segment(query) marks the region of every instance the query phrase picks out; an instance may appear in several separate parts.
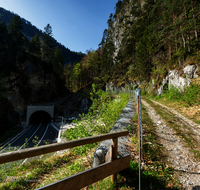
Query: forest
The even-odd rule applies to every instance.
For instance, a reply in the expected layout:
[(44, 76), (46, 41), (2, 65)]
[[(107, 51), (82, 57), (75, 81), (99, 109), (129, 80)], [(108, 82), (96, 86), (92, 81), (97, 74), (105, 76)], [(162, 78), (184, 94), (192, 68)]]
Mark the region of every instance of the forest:
[[(64, 89), (68, 89), (72, 92), (81, 91), (87, 91), (91, 89), (93, 82), (101, 89), (105, 89), (106, 84), (111, 82), (116, 86), (121, 87), (132, 83), (144, 83), (147, 87), (153, 79), (155, 86), (154, 93), (170, 69), (176, 69), (181, 70), (186, 64), (199, 64), (200, 56), (199, 32), (200, 30), (200, 2), (196, 0), (168, 0), (164, 1), (160, 0), (144, 0), (140, 1), (136, 0), (119, 0), (116, 4), (115, 9), (115, 13), (111, 13), (108, 19), (108, 28), (104, 30), (101, 41), (97, 50), (89, 50), (86, 55), (79, 53), (75, 53), (76, 61), (72, 55), (72, 64), (66, 64), (65, 54), (59, 46), (57, 46), (53, 37), (53, 30), (50, 24), (45, 25), (44, 32), (36, 34), (30, 39), (24, 34), (24, 20), (17, 15), (13, 15), (8, 25), (3, 19), (1, 11), (0, 32), (0, 91), (1, 103), (6, 96), (7, 89), (5, 87), (5, 77), (10, 73), (17, 70), (17, 65), (20, 57), (34, 57), (41, 61), (41, 65), (46, 71), (54, 73), (57, 79), (57, 85), (60, 92)], [(28, 86), (26, 85), (26, 78), (21, 77), (22, 85), (27, 87), (23, 92), (27, 98), (29, 91)], [(5, 14), (11, 13), (4, 11)]]
[(199, 40), (200, 22), (200, 2), (196, 0), (168, 0), (164, 1), (160, 0), (144, 0), (140, 1), (136, 0), (119, 0), (116, 4), (115, 9), (115, 13), (111, 13), (108, 22), (108, 29), (104, 29), (102, 40), (97, 50), (89, 51), (85, 57), (80, 62), (73, 64), (67, 66), (65, 71), (66, 81), (66, 86), (70, 89), (74, 91), (84, 88), (92, 82), (98, 83), (104, 86), (106, 82), (112, 81), (117, 86), (123, 86), (131, 83), (144, 81), (148, 84), (153, 79), (157, 88), (170, 69), (181, 69), (187, 64), (198, 64), (200, 57), (200, 44)]
[[(54, 42), (54, 47), (58, 46), (62, 51), (64, 59), (64, 64), (67, 64), (72, 63), (76, 61), (81, 59), (82, 58), (84, 54), (81, 52), (76, 52), (72, 51), (68, 48), (67, 48), (56, 40), (55, 38), (52, 38), (53, 44)], [(40, 39), (44, 38), (43, 37), (43, 31), (39, 29), (35, 26), (29, 21), (21, 17), (20, 17), (22, 21), (23, 29), (22, 33), (27, 37), (29, 41), (37, 34)], [(0, 7), (0, 16), (1, 20), (5, 21), (6, 25), (8, 26), (13, 17), (18, 14), (16, 14), (5, 9)]]
[[(57, 43), (53, 37), (53, 31), (51, 25), (47, 24), (44, 28), (44, 32), (34, 29), (40, 32), (35, 34), (31, 39), (24, 20), (19, 16), (9, 12), (10, 11), (4, 11), (5, 15), (0, 17), (0, 120), (2, 127), (7, 125), (19, 123), (19, 118), (16, 112), (16, 107), (13, 106), (13, 102), (19, 101), (18, 103), (20, 104), (20, 97), (23, 101), (20, 106), (31, 103), (30, 97), (33, 95), (33, 90), (30, 85), (30, 80), (29, 74), (23, 71), (26, 66), (30, 62), (34, 65), (35, 71), (30, 68), (29, 73), (33, 72), (43, 72), (43, 77), (48, 73), (52, 74), (53, 80), (55, 79), (56, 90), (56, 94), (53, 98), (64, 95), (69, 92), (65, 86), (64, 68), (67, 63), (75, 61), (79, 61), (83, 57), (82, 53), (73, 52), (66, 48), (60, 44)], [(8, 16), (6, 20), (2, 20), (6, 15)], [(31, 27), (30, 22), (29, 24), (29, 30)], [(9, 19), (11, 21), (8, 23), (7, 23)], [(6, 130), (5, 126), (3, 129)], [(29, 35), (29, 38), (26, 36)], [(64, 58), (67, 56), (67, 59)], [(19, 97), (18, 99), (15, 98)], [(41, 89), (42, 92), (42, 86)]]

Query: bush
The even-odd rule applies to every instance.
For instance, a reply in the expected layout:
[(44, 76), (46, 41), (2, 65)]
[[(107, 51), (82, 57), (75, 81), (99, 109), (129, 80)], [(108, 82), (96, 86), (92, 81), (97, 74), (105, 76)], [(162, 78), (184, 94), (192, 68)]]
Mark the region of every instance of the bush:
[[(121, 93), (117, 95), (118, 96), (103, 91), (101, 90), (96, 91), (93, 87), (93, 91), (91, 94), (91, 99), (93, 103), (87, 115), (80, 115), (82, 119), (80, 120), (82, 121), (72, 121), (77, 123), (77, 125), (73, 128), (67, 130), (63, 135), (65, 137), (69, 140), (77, 139), (105, 133), (108, 133), (118, 118), (121, 113), (121, 112), (126, 105), (129, 99), (129, 95), (124, 93)], [(91, 148), (95, 147), (97, 143), (93, 143), (95, 144), (89, 144), (82, 146), (76, 147), (73, 149), (73, 153), (76, 154), (86, 154), (90, 148)]]

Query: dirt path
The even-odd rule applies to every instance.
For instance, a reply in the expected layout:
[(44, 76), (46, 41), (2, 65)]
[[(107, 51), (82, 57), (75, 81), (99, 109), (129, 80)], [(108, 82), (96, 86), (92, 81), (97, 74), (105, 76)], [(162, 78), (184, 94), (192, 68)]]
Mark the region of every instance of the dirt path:
[(194, 127), (200, 129), (200, 125), (192, 121), (185, 117), (184, 116), (173, 109), (166, 106), (160, 103), (153, 100), (151, 100), (153, 103), (161, 106), (177, 116), (183, 121), (187, 123), (189, 126)]
[[(165, 122), (156, 112), (150, 105), (143, 100), (142, 99), (142, 103), (146, 108), (149, 115), (152, 120), (156, 125), (156, 132), (160, 139), (160, 141), (168, 152), (168, 160), (171, 164), (175, 171), (177, 177), (182, 184), (185, 189), (194, 190), (200, 189), (200, 163), (195, 161), (193, 155), (189, 152), (189, 148), (185, 147), (184, 143), (182, 143), (182, 139), (176, 135), (176, 132), (165, 123)], [(200, 135), (200, 130), (199, 133)]]

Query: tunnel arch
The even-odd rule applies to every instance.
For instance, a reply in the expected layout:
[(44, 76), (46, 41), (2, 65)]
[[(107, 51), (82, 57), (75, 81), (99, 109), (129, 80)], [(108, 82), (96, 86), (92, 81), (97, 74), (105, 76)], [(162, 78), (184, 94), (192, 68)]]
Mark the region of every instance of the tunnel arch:
[[(31, 121), (31, 123), (34, 122), (34, 119), (38, 120), (36, 119), (37, 115), (41, 120), (43, 115), (43, 118), (47, 118), (48, 122), (50, 119), (50, 123), (54, 116), (54, 105), (50, 106), (43, 106), (39, 105), (41, 106), (27, 106), (27, 115), (26, 124), (29, 125), (30, 123)], [(41, 113), (41, 118), (40, 116)]]
[(28, 124), (36, 124), (36, 123), (38, 124), (42, 122), (43, 123), (50, 123), (51, 121), (51, 117), (48, 112), (41, 110), (39, 110), (33, 113), (32, 114), (29, 118)]

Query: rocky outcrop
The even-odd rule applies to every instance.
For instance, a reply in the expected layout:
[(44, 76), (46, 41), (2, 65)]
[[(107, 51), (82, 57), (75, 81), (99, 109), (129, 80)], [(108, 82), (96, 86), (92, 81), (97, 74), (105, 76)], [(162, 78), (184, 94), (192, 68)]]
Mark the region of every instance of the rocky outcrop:
[(134, 89), (135, 89), (140, 85), (143, 83), (137, 82), (131, 83), (124, 85), (126, 86), (121, 86), (119, 87), (115, 85), (114, 84), (113, 82), (109, 82), (107, 83), (106, 84), (106, 92), (110, 91), (113, 92), (113, 91), (117, 92), (124, 91), (122, 92), (128, 91)]
[(158, 90), (157, 95), (158, 95), (162, 94), (165, 87), (166, 86), (169, 90), (172, 86), (174, 87), (180, 90), (180, 91), (184, 91), (186, 87), (188, 87), (189, 86), (191, 82), (191, 78), (198, 78), (198, 75), (196, 73), (198, 69), (197, 66), (193, 65), (187, 65), (183, 70), (184, 73), (186, 77), (185, 78), (180, 76), (177, 70), (170, 70), (167, 75), (165, 79), (163, 79), (163, 81), (159, 89)]
[[(131, 0), (130, 0), (128, 4), (121, 9), (120, 12), (114, 15), (112, 23), (109, 27), (108, 31), (111, 36), (112, 41), (115, 47), (115, 50), (113, 58), (115, 58), (120, 50), (121, 46), (123, 46), (123, 43), (122, 43), (124, 35), (125, 29), (126, 31), (125, 23), (131, 21), (131, 22), (137, 18), (132, 15), (131, 12), (132, 7)], [(140, 0), (140, 5), (142, 9), (145, 3), (145, 1), (144, 0)], [(127, 38), (130, 38), (130, 36), (127, 36)]]
[(198, 78), (198, 75), (196, 73), (198, 69), (199, 68), (195, 65), (188, 65), (183, 69), (185, 76), (186, 74), (186, 78)]
[(51, 101), (56, 97), (58, 97), (56, 85), (56, 80), (52, 72), (48, 71), (47, 71), (42, 67), (43, 62), (42, 61), (35, 58), (36, 60), (29, 61), (29, 60), (24, 61), (20, 61), (17, 65), (17, 71), (15, 72), (11, 72), (7, 77), (7, 89), (9, 89), (7, 98), (12, 105), (15, 112), (19, 114), (20, 116), (19, 120), (25, 120), (26, 110), (27, 105), (38, 102), (46, 102)]

